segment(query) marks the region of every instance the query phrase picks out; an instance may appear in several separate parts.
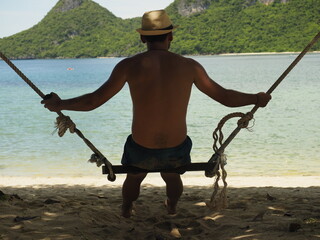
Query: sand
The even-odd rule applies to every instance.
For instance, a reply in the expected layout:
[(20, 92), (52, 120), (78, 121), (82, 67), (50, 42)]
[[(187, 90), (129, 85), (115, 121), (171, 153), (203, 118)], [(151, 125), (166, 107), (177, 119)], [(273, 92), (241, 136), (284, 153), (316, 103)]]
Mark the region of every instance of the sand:
[(147, 178), (142, 186), (140, 197), (135, 205), (135, 213), (129, 220), (120, 216), (122, 175), (115, 182), (110, 184), (104, 177), (90, 178), (54, 178), (0, 177), (0, 189), (5, 195), (0, 196), (0, 240), (17, 239), (112, 239), (179, 239), (260, 240), (286, 239), (303, 240), (320, 239), (320, 177), (228, 177), (228, 208), (218, 211), (210, 210), (205, 203), (211, 197), (213, 180), (204, 177), (184, 175), (185, 188), (179, 204), (177, 215), (168, 215), (163, 204), (165, 197), (165, 187), (159, 176), (155, 174)]

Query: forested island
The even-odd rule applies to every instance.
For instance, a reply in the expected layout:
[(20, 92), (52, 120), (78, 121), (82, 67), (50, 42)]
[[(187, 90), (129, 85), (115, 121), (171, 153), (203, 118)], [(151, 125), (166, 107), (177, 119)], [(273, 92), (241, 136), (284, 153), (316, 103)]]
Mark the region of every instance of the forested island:
[[(166, 8), (166, 9), (175, 25), (180, 25), (174, 33), (174, 41), (171, 48), (173, 52), (186, 55), (207, 55), (227, 53), (291, 52), (300, 52), (310, 40), (320, 31), (320, 0), (176, 0)], [(11, 36), (0, 39), (0, 50), (10, 58), (15, 59), (56, 58), (80, 58), (129, 56), (144, 51), (145, 47), (140, 41), (139, 36), (135, 29), (140, 27), (141, 18), (122, 19), (114, 15), (110, 11), (91, 0), (59, 0), (56, 4), (40, 22), (31, 28)], [(315, 51), (320, 51), (320, 42), (311, 49)]]

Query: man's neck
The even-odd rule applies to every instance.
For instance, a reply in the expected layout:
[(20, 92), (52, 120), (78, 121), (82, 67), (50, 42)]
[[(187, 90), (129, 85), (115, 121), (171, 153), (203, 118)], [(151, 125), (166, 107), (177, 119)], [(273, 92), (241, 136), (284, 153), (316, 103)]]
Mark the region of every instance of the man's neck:
[(160, 50), (164, 51), (168, 51), (168, 47), (166, 43), (165, 45), (163, 42), (156, 42), (152, 43), (148, 43), (148, 47), (147, 45), (148, 51)]
[(168, 49), (163, 49), (156, 48), (152, 49), (148, 49), (148, 51), (168, 51)]

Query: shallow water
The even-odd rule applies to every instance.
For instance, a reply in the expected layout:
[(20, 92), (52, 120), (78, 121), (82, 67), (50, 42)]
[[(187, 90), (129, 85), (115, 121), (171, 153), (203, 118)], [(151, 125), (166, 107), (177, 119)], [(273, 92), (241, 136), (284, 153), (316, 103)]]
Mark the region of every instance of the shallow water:
[[(273, 93), (273, 99), (266, 108), (257, 110), (252, 131), (242, 130), (227, 148), (228, 163), (226, 168), (230, 176), (254, 176), (258, 175), (275, 176), (300, 175), (319, 175), (320, 145), (320, 117), (319, 104), (320, 74), (320, 54), (307, 54)], [(62, 138), (52, 134), (56, 114), (49, 112), (40, 105), (40, 97), (13, 72), (4, 62), (0, 60), (0, 137), (0, 176), (96, 176), (101, 170), (88, 162), (91, 152), (79, 137), (68, 133)], [(94, 90), (105, 81), (120, 58), (106, 59), (31, 60), (14, 61), (21, 71), (45, 93), (56, 92), (63, 98), (74, 97)], [(213, 79), (225, 87), (253, 93), (267, 90), (290, 64), (297, 55), (260, 55), (258, 56), (215, 56), (193, 57), (202, 64)], [(64, 112), (70, 116), (80, 129), (112, 163), (119, 164), (125, 139), (130, 132), (132, 106), (127, 85), (123, 90), (103, 106), (91, 112)], [(235, 111), (248, 112), (253, 107), (227, 108), (215, 102), (194, 88), (190, 102), (188, 114), (188, 132), (193, 141), (192, 158), (194, 162), (208, 161), (213, 152), (212, 147), (213, 142), (212, 133), (220, 119), (227, 114)], [(236, 126), (236, 120), (233, 120), (224, 127), (226, 137)], [(74, 70), (66, 70), (70, 67)]]

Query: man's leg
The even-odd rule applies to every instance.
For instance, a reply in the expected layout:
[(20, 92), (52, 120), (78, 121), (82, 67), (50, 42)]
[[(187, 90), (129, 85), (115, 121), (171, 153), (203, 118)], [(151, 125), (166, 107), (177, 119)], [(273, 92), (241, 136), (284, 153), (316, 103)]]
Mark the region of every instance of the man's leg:
[(137, 200), (139, 196), (140, 192), (140, 187), (141, 183), (144, 179), (146, 177), (147, 173), (142, 173), (132, 174), (128, 173), (126, 178), (123, 184), (122, 191), (123, 202), (122, 207), (122, 216), (128, 218), (131, 216), (132, 212), (133, 202)]
[(181, 179), (180, 174), (176, 173), (163, 173), (162, 171), (161, 176), (166, 184), (166, 190), (167, 198), (168, 198), (166, 203), (167, 207), (168, 214), (175, 214), (176, 212), (176, 207), (179, 199), (183, 191), (183, 184)]

